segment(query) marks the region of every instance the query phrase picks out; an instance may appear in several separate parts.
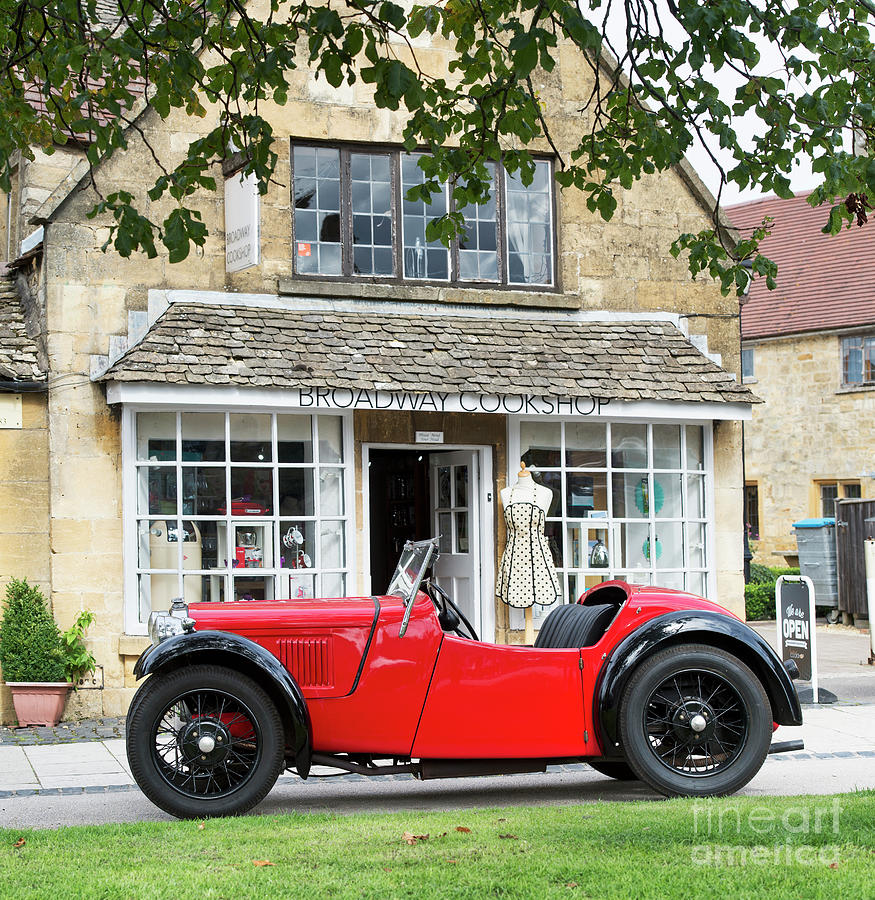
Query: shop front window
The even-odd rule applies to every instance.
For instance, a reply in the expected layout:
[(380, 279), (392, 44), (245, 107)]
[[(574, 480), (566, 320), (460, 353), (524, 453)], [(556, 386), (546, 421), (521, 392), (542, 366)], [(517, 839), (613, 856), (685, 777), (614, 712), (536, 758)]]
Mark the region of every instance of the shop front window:
[(135, 413), (133, 418), (136, 449), (134, 463), (136, 573), (137, 621), (143, 625), (153, 609), (167, 609), (174, 598), (181, 596), (188, 602), (298, 599), (345, 594), (348, 575), (348, 461), (345, 457), (342, 417), (325, 415), (167, 411)]
[[(547, 514), (546, 532), (555, 564), (563, 582), (566, 601), (575, 601), (585, 590), (605, 580), (619, 579), (705, 593), (710, 563), (707, 539), (705, 430), (700, 425), (537, 421), (519, 422), (519, 456), (533, 471), (535, 480), (552, 490), (554, 497)], [(536, 616), (544, 617), (550, 608), (536, 608)]]

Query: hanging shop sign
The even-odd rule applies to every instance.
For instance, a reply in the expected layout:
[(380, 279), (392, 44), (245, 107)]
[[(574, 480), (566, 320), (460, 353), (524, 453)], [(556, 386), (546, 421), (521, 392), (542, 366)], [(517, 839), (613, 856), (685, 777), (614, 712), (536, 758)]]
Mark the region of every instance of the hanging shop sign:
[(777, 635), (780, 654), (784, 661), (793, 660), (798, 667), (800, 679), (812, 682), (814, 702), (818, 703), (815, 615), (815, 594), (812, 580), (806, 576), (791, 576), (781, 575), (776, 583)]
[(239, 172), (225, 179), (225, 222), (226, 272), (236, 272), (260, 264), (260, 200), (255, 175), (243, 177)]
[(398, 411), (460, 412), (535, 415), (575, 415), (586, 416), (607, 414), (612, 401), (603, 398), (581, 397), (552, 397), (525, 395), (483, 395), (465, 392), (461, 394), (439, 391), (414, 392), (322, 387), (296, 387), (292, 393), (297, 395), (297, 406), (302, 408), (335, 409), (364, 409)]

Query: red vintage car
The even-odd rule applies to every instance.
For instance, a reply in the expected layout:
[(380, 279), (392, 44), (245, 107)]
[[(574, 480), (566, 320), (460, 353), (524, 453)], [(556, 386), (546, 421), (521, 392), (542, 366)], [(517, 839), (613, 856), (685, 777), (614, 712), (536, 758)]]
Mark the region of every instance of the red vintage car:
[(306, 779), (315, 764), (367, 775), (411, 773), (421, 779), (544, 771), (550, 763), (585, 762), (608, 777), (641, 780), (665, 795), (721, 795), (737, 791), (755, 775), (769, 752), (802, 748), (801, 740), (769, 745), (776, 726), (802, 724), (792, 662), (785, 666), (763, 639), (723, 608), (687, 593), (611, 581), (588, 590), (577, 603), (559, 606), (546, 617), (533, 647), (482, 643), (458, 608), (428, 575), (439, 550), (434, 540), (407, 544), (386, 596), (341, 599), (185, 605), (180, 599), (168, 613), (153, 613), (149, 625), (154, 644), (137, 660), (136, 677), (150, 676), (135, 694), (127, 719), (127, 751), (133, 775), (145, 794), (159, 807), (181, 818), (241, 814), (262, 800), (285, 768)]

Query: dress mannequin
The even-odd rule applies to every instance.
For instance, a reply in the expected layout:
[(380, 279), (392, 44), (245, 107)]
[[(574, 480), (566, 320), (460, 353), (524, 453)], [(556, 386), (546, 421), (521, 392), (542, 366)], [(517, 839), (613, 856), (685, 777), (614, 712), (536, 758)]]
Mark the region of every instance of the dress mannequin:
[(526, 635), (525, 640), (527, 644), (533, 643), (534, 633), (531, 608), (534, 604), (549, 605), (561, 599), (561, 590), (545, 534), (545, 518), (553, 499), (553, 491), (536, 483), (523, 462), (516, 484), (501, 491), (501, 497), (507, 530), (507, 544), (499, 566), (496, 594), (508, 605), (525, 609)]
[(505, 487), (500, 493), (500, 497), (503, 507), (507, 507), (511, 502), (530, 502), (542, 508), (546, 516), (553, 499), (553, 492), (548, 488), (535, 482), (524, 462), (522, 462), (516, 485)]

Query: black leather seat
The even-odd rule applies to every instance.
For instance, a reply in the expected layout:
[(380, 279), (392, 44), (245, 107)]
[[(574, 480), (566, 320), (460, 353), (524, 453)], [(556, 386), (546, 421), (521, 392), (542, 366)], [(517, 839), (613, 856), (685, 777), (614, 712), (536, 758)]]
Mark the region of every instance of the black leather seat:
[(567, 604), (558, 607), (550, 612), (540, 629), (534, 645), (540, 648), (565, 648), (593, 646), (605, 632), (616, 613), (618, 607), (614, 604), (605, 604), (586, 606), (578, 604)]

